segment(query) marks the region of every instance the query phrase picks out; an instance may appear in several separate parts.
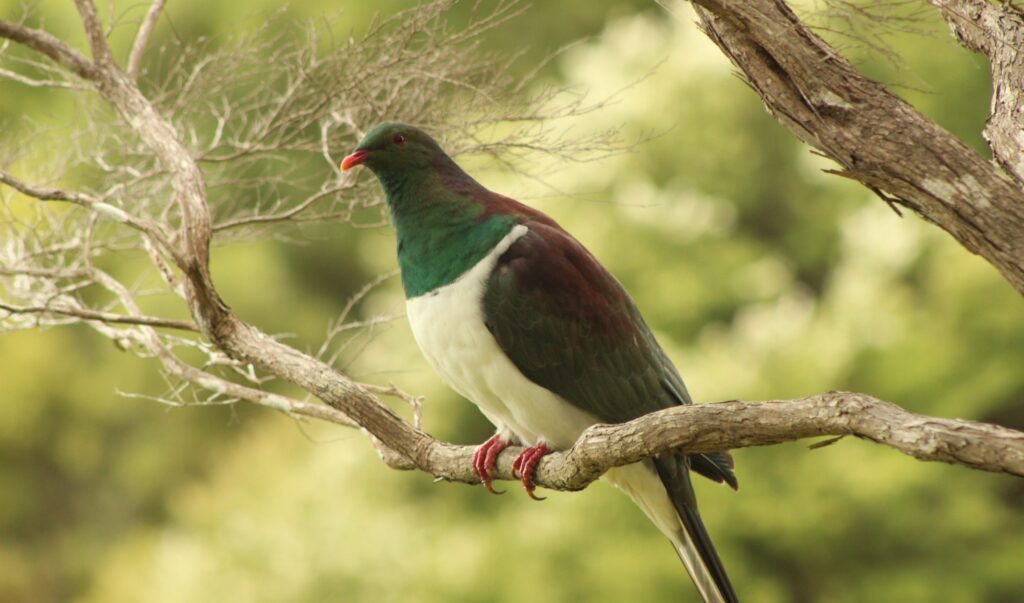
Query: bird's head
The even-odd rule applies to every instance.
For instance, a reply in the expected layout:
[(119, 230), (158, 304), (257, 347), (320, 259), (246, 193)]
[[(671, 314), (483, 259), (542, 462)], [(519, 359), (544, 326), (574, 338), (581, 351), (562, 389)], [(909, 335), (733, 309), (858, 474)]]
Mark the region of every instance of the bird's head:
[(427, 134), (421, 130), (409, 125), (393, 122), (386, 122), (373, 127), (361, 140), (354, 151), (343, 160), (340, 166), (343, 172), (359, 165), (365, 165), (383, 180), (391, 176), (405, 175), (421, 170), (429, 170), (448, 157), (439, 145)]

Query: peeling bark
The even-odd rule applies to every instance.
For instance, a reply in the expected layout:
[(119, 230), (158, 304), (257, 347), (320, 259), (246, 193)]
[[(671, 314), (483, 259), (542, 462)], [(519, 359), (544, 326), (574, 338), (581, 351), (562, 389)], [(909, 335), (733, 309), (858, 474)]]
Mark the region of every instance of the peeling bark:
[(929, 0), (930, 4), (936, 6), (961, 44), (969, 49), (986, 55), (991, 64), (993, 87), (990, 117), (983, 134), (989, 143), (996, 161), (1020, 183), (1024, 184), (1024, 10), (1009, 3), (996, 4), (981, 0)]
[[(1020, 11), (1005, 4), (999, 8), (981, 0), (935, 0), (945, 14), (954, 15), (955, 6), (973, 6), (981, 12), (971, 23), (998, 23), (999, 34), (979, 34), (960, 17), (952, 17), (966, 36), (1001, 60), (992, 67), (997, 78), (993, 117), (986, 132), (997, 158), (1012, 176), (992, 164), (881, 85), (861, 75), (839, 53), (808, 28), (782, 0), (693, 0), (705, 32), (741, 70), (770, 113), (804, 142), (816, 148), (843, 167), (836, 173), (859, 181), (890, 203), (905, 206), (948, 232), (967, 249), (985, 258), (1019, 291), (1024, 293), (1024, 192), (1019, 179), (1024, 141), (1021, 82)], [(1013, 31), (1016, 38), (994, 37)]]

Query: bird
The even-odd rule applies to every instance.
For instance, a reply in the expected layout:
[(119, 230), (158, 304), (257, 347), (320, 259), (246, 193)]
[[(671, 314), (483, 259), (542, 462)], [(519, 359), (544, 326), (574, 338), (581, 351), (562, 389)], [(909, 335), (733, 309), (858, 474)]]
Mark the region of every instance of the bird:
[[(503, 449), (516, 443), (526, 446), (513, 465), (528, 495), (535, 498), (534, 470), (545, 453), (569, 449), (586, 428), (599, 423), (622, 423), (657, 410), (693, 403), (684, 382), (623, 286), (582, 244), (545, 213), (486, 188), (465, 172), (426, 131), (404, 123), (384, 122), (371, 128), (339, 166), (343, 173), (362, 164), (375, 175), (383, 190), (397, 239), (397, 256), (411, 332), (428, 363), (453, 390), (473, 403), (496, 428), (495, 434), (476, 449), (472, 467), (490, 492), (497, 458)], [(739, 489), (729, 452), (694, 454), (672, 451), (642, 462), (611, 469), (603, 477), (628, 495), (671, 542), (704, 601), (732, 603), (739, 600), (699, 514), (690, 471)]]

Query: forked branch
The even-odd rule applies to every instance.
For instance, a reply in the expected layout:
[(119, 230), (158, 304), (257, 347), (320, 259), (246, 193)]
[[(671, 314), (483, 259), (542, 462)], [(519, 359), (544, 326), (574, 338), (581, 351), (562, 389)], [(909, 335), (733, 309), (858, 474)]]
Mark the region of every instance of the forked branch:
[[(865, 77), (797, 17), (783, 0), (693, 0), (705, 31), (739, 69), (772, 115), (802, 140), (838, 163), (843, 169), (836, 172), (859, 181), (887, 201), (907, 207), (951, 234), (967, 249), (985, 258), (1019, 291), (1024, 293), (1024, 192), (1022, 182), (1011, 177), (877, 82)], [(998, 162), (1019, 177), (1022, 113), (1020, 31), (1013, 37), (994, 36), (991, 29), (975, 30), (996, 19), (1009, 30), (1021, 11), (1004, 2), (998, 9), (985, 0), (937, 2), (949, 16), (970, 5), (982, 13), (978, 18), (948, 17), (972, 39), (982, 38), (1003, 57), (1013, 57), (1013, 66), (997, 71), (1008, 79), (996, 81), (996, 114), (1016, 122), (1007, 132), (1018, 144), (1004, 142), (1003, 121), (993, 122), (988, 130)], [(1005, 19), (992, 16), (993, 12), (1005, 13)]]
[(1024, 125), (1024, 7), (1010, 2), (994, 3), (984, 0), (929, 0), (939, 11), (958, 39), (966, 48), (983, 54), (988, 58), (994, 83), (990, 117), (983, 134), (990, 145), (997, 162), (1020, 183), (1024, 184)]

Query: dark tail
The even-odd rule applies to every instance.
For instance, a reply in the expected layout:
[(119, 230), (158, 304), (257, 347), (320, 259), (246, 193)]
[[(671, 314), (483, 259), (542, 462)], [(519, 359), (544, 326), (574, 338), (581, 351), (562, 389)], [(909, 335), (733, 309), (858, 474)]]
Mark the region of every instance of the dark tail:
[(718, 483), (725, 483), (734, 490), (739, 490), (738, 481), (733, 471), (735, 466), (730, 452), (716, 452), (714, 453), (703, 453), (688, 455), (690, 467), (693, 471)]
[(660, 478), (679, 516), (682, 526), (678, 539), (674, 539), (673, 543), (702, 596), (707, 603), (738, 603), (738, 598), (730, 582), (723, 565), (699, 515), (689, 473), (689, 460), (684, 454), (668, 454), (653, 460)]

